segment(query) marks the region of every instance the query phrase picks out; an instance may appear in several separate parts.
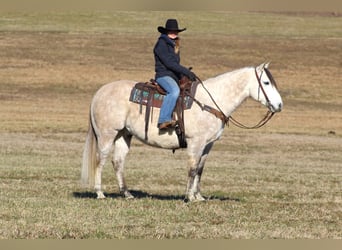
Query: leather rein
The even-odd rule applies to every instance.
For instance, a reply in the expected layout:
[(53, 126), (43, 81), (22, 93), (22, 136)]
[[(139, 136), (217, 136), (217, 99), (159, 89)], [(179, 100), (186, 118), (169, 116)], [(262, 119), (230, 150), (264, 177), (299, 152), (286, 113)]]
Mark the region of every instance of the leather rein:
[[(189, 96), (202, 108), (200, 109), (205, 110), (211, 113), (217, 117), (217, 118), (221, 119), (224, 124), (228, 126), (229, 121), (230, 119), (231, 123), (237, 127), (245, 129), (255, 129), (259, 128), (263, 126), (272, 118), (275, 113), (269, 110), (267, 112), (264, 117), (257, 124), (253, 126), (247, 126), (238, 121), (230, 115), (231, 116), (226, 116), (219, 106), (218, 105), (208, 90), (204, 85), (202, 81), (199, 77), (196, 76), (197, 79), (202, 86), (208, 94), (210, 98), (213, 102), (215, 105), (217, 109), (214, 108), (200, 102), (192, 96)], [(261, 81), (261, 77), (264, 71), (263, 70), (259, 78), (256, 68), (255, 69), (255, 74), (258, 81), (259, 87), (259, 91), (260, 93), (260, 89), (265, 97), (267, 104), (266, 106), (268, 107), (270, 106), (270, 102), (268, 97), (262, 85)]]

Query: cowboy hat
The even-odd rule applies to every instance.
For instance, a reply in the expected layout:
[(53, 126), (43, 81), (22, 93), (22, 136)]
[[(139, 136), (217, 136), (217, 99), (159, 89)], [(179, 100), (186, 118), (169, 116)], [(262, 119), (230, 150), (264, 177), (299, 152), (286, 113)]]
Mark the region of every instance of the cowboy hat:
[(163, 34), (165, 34), (169, 31), (174, 31), (181, 32), (185, 30), (186, 30), (186, 28), (180, 29), (178, 27), (178, 23), (176, 19), (169, 19), (166, 21), (165, 28), (161, 26), (158, 27), (158, 31)]

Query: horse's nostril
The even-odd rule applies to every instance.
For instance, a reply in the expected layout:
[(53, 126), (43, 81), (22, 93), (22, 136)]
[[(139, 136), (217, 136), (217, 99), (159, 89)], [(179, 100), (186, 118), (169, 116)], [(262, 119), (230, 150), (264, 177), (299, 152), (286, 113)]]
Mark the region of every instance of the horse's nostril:
[(280, 110), (282, 110), (282, 103), (279, 103), (278, 108)]

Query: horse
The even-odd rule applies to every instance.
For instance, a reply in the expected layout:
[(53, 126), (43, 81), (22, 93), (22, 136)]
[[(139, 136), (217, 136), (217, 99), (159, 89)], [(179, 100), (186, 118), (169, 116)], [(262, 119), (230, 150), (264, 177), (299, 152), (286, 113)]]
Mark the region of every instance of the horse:
[[(94, 187), (98, 199), (105, 198), (101, 185), (101, 174), (107, 158), (113, 150), (112, 161), (113, 167), (116, 173), (120, 194), (127, 198), (134, 198), (127, 188), (124, 176), (124, 167), (125, 159), (130, 149), (132, 136), (146, 144), (155, 147), (174, 150), (179, 148), (179, 142), (174, 128), (169, 128), (165, 130), (158, 130), (157, 125), (159, 111), (153, 112), (147, 138), (145, 134), (145, 116), (140, 105), (129, 101), (129, 95), (136, 82), (129, 80), (120, 80), (106, 84), (99, 88), (93, 97), (90, 107), (89, 125), (84, 148), (81, 175), (81, 182), (85, 185), (90, 185)], [(218, 140), (222, 134), (228, 117), (246, 99), (250, 97), (267, 107), (272, 114), (281, 111), (284, 106), (276, 84), (268, 68), (269, 63), (264, 63), (256, 67), (246, 67), (221, 74), (203, 81), (198, 87), (195, 95), (196, 101), (192, 108), (184, 111), (184, 124), (186, 129), (185, 134), (187, 145), (186, 151), (188, 156), (188, 178), (185, 199), (191, 202), (205, 200), (200, 191), (200, 182), (204, 166), (209, 153), (213, 146), (214, 142)], [(209, 105), (217, 107), (216, 111), (227, 119), (222, 119), (202, 107)]]

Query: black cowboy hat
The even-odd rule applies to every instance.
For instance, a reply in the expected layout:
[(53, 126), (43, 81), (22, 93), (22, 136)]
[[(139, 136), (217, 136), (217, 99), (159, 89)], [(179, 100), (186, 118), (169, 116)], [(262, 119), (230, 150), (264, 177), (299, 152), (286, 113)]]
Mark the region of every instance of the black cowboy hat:
[(178, 23), (176, 19), (169, 19), (166, 21), (165, 28), (161, 26), (158, 27), (158, 31), (163, 34), (165, 34), (169, 31), (174, 31), (181, 32), (185, 30), (186, 30), (186, 28), (180, 29), (178, 27)]

